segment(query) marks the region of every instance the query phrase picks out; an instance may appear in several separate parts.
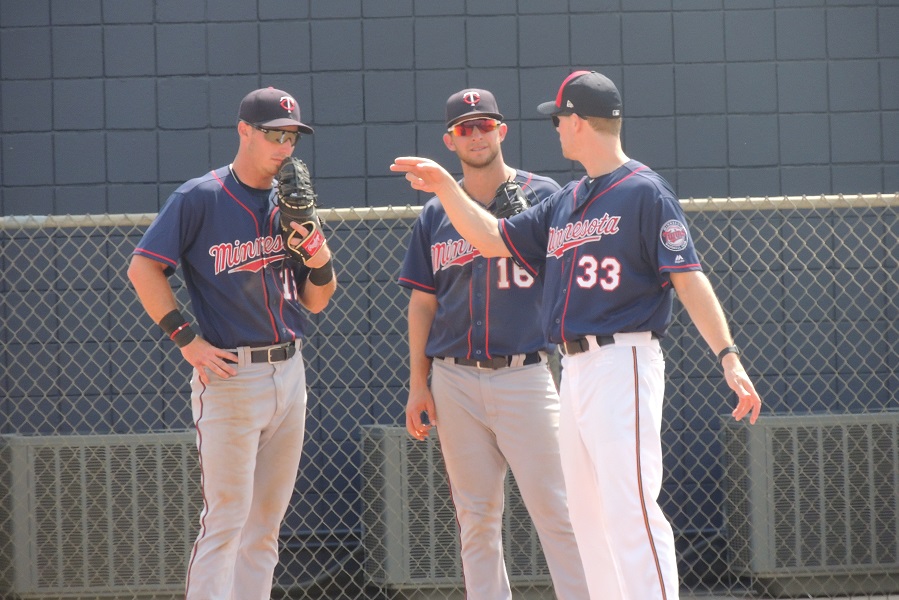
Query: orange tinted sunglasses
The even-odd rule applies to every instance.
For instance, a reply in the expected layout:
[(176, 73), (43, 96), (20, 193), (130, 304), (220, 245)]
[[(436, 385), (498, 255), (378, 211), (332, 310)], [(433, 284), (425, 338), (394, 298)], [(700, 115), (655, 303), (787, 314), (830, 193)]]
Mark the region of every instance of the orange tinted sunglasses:
[(493, 131), (499, 126), (500, 122), (494, 119), (477, 119), (461, 122), (451, 127), (447, 131), (458, 137), (470, 136), (473, 131), (476, 126), (482, 133), (488, 133)]

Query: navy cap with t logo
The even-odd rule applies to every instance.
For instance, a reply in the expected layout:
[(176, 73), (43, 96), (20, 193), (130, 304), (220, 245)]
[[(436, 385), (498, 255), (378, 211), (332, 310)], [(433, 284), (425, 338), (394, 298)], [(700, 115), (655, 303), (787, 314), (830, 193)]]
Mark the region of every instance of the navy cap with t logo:
[(269, 87), (252, 91), (244, 97), (240, 105), (238, 115), (239, 119), (258, 126), (277, 128), (296, 125), (302, 133), (310, 134), (314, 133), (313, 128), (301, 122), (299, 105), (291, 95), (284, 91)]
[(464, 120), (487, 117), (502, 121), (504, 116), (498, 111), (497, 103), (492, 93), (482, 89), (468, 88), (455, 93), (448, 98), (446, 106), (446, 124), (448, 128)]

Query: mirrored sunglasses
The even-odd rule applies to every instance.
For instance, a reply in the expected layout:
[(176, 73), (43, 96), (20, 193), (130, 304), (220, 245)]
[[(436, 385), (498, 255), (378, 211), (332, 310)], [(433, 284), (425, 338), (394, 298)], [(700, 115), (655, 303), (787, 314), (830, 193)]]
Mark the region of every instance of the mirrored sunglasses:
[(488, 133), (493, 131), (499, 126), (500, 122), (494, 119), (476, 119), (462, 122), (451, 127), (447, 131), (458, 137), (463, 137), (471, 135), (476, 126), (482, 133)]
[(264, 128), (254, 124), (247, 123), (256, 130), (260, 131), (269, 142), (281, 144), (288, 142), (293, 146), (295, 146), (301, 134), (298, 132)]

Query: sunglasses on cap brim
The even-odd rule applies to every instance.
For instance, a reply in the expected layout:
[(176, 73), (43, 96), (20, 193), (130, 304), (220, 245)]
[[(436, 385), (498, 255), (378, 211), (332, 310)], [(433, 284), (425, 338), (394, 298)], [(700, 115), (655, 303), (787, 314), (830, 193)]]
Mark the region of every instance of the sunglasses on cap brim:
[(262, 133), (268, 142), (281, 144), (288, 142), (293, 146), (295, 146), (300, 137), (300, 133), (298, 132), (274, 129), (269, 129), (244, 121), (253, 128)]
[(470, 120), (459, 123), (447, 129), (447, 131), (458, 137), (463, 137), (471, 135), (475, 127), (483, 133), (488, 133), (493, 131), (499, 126), (500, 122), (494, 119), (483, 118), (479, 119)]

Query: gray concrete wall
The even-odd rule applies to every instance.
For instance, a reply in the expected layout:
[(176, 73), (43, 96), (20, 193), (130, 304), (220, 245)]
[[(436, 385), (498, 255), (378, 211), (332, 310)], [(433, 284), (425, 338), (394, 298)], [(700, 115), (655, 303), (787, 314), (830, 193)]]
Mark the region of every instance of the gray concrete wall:
[(317, 135), (301, 140), (296, 154), (311, 164), (322, 204), (333, 207), (417, 204), (423, 200), (386, 168), (396, 154), (422, 154), (456, 165), (441, 141), (445, 97), (467, 85), (494, 90), (511, 129), (503, 149), (510, 163), (566, 181), (580, 171), (560, 155), (557, 137), (548, 120), (538, 117), (535, 104), (553, 98), (560, 81), (575, 68), (594, 68), (608, 74), (620, 87), (625, 103), (625, 152), (667, 176), (682, 197), (894, 192), (899, 188), (899, 4), (891, 0), (216, 0), (0, 0), (0, 215), (155, 212), (179, 183), (232, 159), (236, 146), (236, 108), (247, 90), (270, 85), (292, 91)]

